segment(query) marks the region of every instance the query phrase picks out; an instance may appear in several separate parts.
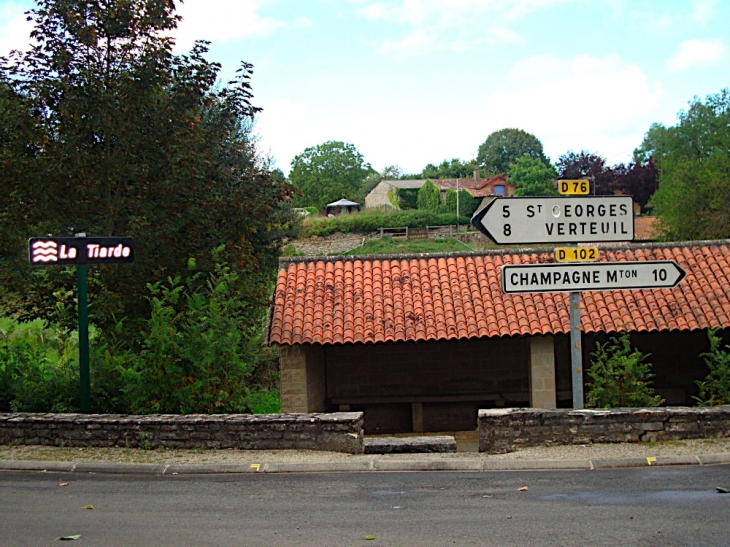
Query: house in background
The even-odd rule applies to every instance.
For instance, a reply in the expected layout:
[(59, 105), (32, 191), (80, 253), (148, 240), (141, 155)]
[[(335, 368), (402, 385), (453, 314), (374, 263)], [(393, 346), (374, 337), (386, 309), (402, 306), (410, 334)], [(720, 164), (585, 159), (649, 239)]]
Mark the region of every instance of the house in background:
[(506, 176), (502, 174), (489, 178), (483, 178), (479, 176), (479, 171), (475, 170), (473, 178), (452, 179), (389, 180), (382, 180), (365, 198), (365, 208), (375, 208), (382, 207), (395, 209), (398, 202), (398, 191), (403, 190), (418, 190), (429, 180), (439, 189), (442, 194), (449, 190), (464, 189), (474, 197), (482, 200), (479, 209), (494, 197), (499, 196), (512, 196), (516, 188), (509, 184)]

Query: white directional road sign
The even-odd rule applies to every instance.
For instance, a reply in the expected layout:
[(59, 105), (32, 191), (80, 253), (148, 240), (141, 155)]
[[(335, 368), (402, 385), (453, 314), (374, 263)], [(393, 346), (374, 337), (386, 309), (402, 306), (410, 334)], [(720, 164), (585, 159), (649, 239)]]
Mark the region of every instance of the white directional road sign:
[(473, 216), (471, 221), (474, 226), (498, 244), (589, 242), (605, 242), (632, 241), (634, 236), (633, 203), (630, 196), (576, 196), (572, 197), (513, 197), (495, 198), (484, 208)]
[(559, 264), (554, 263), (518, 265), (503, 265), (501, 271), (501, 284), (504, 293), (532, 293), (555, 292), (598, 291), (636, 289), (670, 288), (676, 286), (687, 274), (675, 261), (637, 261), (635, 262), (614, 262)]

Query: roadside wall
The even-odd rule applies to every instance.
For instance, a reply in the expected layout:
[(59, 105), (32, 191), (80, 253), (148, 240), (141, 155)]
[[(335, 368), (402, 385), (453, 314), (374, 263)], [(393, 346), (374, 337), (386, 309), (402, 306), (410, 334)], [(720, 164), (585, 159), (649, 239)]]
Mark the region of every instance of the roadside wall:
[(334, 413), (250, 415), (246, 414), (212, 415), (151, 415), (147, 416), (25, 413), (0, 413), (0, 445), (37, 445), (93, 447), (194, 448), (283, 449), (305, 449), (344, 452), (355, 454), (363, 453), (363, 414), (359, 412)]
[(522, 409), (516, 408), (479, 410), (478, 422), (479, 452), (504, 453), (531, 446), (546, 446), (562, 444), (578, 444), (676, 440), (702, 438), (730, 437), (730, 405), (716, 407), (696, 408), (685, 407), (625, 408), (593, 410), (567, 410)]

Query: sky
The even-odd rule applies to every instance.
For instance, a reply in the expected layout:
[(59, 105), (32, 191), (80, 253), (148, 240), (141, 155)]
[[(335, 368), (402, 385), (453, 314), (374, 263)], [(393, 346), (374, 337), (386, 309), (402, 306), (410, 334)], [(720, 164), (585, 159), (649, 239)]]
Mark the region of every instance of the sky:
[[(490, 133), (511, 126), (537, 135), (553, 162), (566, 152), (586, 150), (603, 156), (611, 164), (629, 161), (651, 123), (675, 124), (677, 114), (695, 97), (703, 98), (730, 85), (730, 0), (187, 0), (177, 9), (184, 19), (175, 33), (177, 52), (188, 51), (196, 38), (212, 41), (208, 58), (222, 64), (221, 81), (229, 81), (242, 60), (254, 64), (254, 104), (263, 108), (256, 125), (262, 147), (287, 174), (293, 158), (309, 147), (333, 140), (351, 143), (376, 170), (395, 164), (408, 173), (420, 172), (426, 164), (453, 158), (471, 160)], [(0, 0), (0, 54), (28, 47), (30, 27), (22, 13), (34, 5), (26, 0)]]

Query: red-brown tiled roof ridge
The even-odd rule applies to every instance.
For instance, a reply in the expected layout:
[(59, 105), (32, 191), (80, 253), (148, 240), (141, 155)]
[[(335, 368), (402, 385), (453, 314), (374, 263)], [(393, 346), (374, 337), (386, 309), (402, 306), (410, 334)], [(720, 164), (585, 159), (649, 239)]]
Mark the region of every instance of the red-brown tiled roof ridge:
[[(502, 336), (569, 333), (568, 293), (503, 294), (500, 285), (500, 267), (504, 264), (544, 263), (553, 262), (553, 247), (525, 249), (507, 249), (474, 253), (424, 254), (340, 257), (307, 257), (281, 259), (267, 330), (267, 343), (280, 345), (365, 343), (465, 339)], [(599, 261), (674, 260), (688, 273), (686, 277), (676, 288), (666, 289), (583, 292), (581, 316), (583, 332), (651, 331), (687, 331), (730, 326), (730, 240), (636, 244), (601, 248)]]

